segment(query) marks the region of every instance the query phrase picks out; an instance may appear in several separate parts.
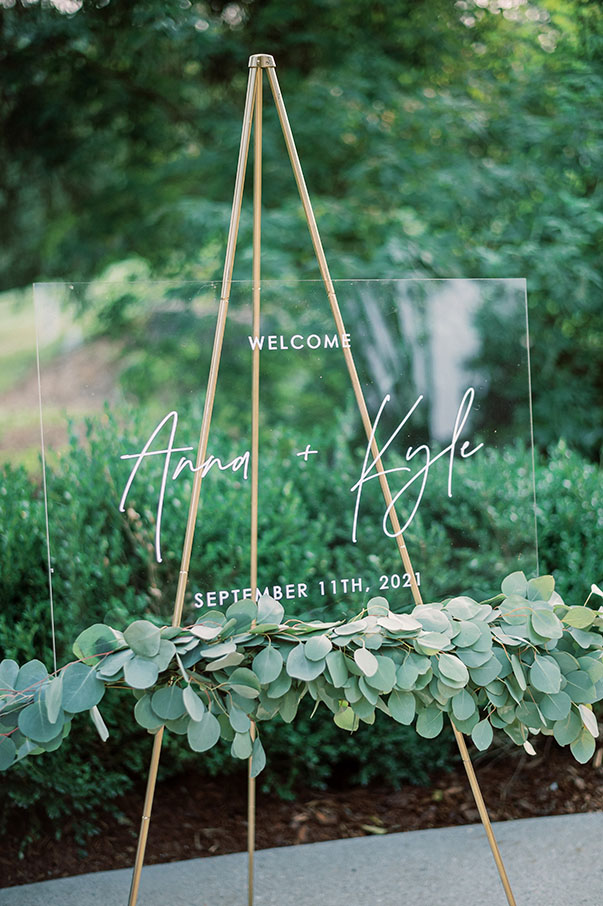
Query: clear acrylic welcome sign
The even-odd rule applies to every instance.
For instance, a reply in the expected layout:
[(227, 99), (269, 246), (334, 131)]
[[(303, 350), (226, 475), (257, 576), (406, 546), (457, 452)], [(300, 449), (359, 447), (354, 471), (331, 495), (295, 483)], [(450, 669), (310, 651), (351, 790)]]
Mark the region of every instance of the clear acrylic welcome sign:
[[(376, 464), (355, 401), (341, 346), (351, 349), (397, 514), (425, 602), (463, 591), (491, 594), (491, 576), (519, 569), (532, 574), (537, 568), (532, 471), (526, 300), (524, 280), (338, 280), (336, 290), (347, 333), (338, 335), (321, 282), (262, 283), (260, 333), (251, 331), (251, 283), (233, 283), (208, 446), (183, 621), (193, 622), (204, 608), (225, 608), (252, 595), (249, 576), (251, 377), (253, 349), (260, 350), (258, 590), (283, 601), (287, 614), (316, 618), (357, 612), (370, 597), (385, 595), (394, 611), (411, 606), (410, 577), (402, 568), (388, 509), (380, 492)], [(86, 600), (99, 619), (115, 619), (124, 604), (129, 614), (152, 611), (169, 621), (174, 599), (220, 292), (220, 284), (132, 283), (40, 284), (35, 287), (52, 589), (57, 618), (70, 595), (82, 601), (82, 625), (89, 623)], [(81, 559), (67, 562), (63, 540), (71, 531), (81, 538)]]

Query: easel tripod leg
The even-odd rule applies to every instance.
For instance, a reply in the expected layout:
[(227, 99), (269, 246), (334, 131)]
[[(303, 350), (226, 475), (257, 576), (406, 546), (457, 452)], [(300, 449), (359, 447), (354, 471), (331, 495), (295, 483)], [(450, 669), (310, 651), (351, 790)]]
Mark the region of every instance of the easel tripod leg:
[[(192, 490), (183, 547), (180, 571), (172, 620), (172, 626), (180, 626), (188, 576), (202, 481), (201, 465), (205, 461), (225, 329), (240, 216), (257, 78), (257, 68), (251, 68), (249, 74), (231, 216), (226, 252), (221, 295), (211, 360)], [(128, 906), (136, 905), (156, 783), (163, 733), (163, 726), (155, 736), (148, 778), (146, 795)]]
[[(346, 333), (312, 207), (275, 70), (271, 68), (267, 72), (300, 196), (321, 274), (339, 334)], [(514, 899), (481, 792), (463, 736), (453, 724), (455, 736), (468, 777), (472, 791), (499, 873), (510, 906), (516, 906)], [(415, 604), (419, 605), (423, 603), (407, 549), (400, 529), (387, 478), (382, 469), (378, 448), (373, 440), (372, 449), (384, 498), (390, 512), (390, 517), (405, 570), (411, 578), (411, 590)], [(356, 370), (351, 350), (346, 349), (344, 354), (361, 416), (368, 437), (370, 437), (370, 421), (363, 393)]]
[(160, 757), (164, 729), (162, 726), (155, 734), (149, 771), (145, 798), (135, 861), (128, 902), (128, 906), (134, 906), (137, 900), (149, 828)]
[(517, 906), (495, 837), (487, 810), (468, 751), (463, 734), (457, 729), (453, 722), (451, 722), (455, 737), (478, 810), (499, 874), (507, 899), (509, 906)]
[[(252, 336), (260, 336), (261, 266), (262, 145), (263, 113), (263, 70), (260, 64), (257, 69), (255, 102), (254, 107), (254, 163), (253, 196), (253, 261), (252, 280), (253, 305)], [(250, 583), (252, 599), (256, 600), (258, 579), (258, 521), (259, 499), (259, 419), (260, 397), (260, 353), (256, 345), (252, 353), (252, 395), (251, 492), (250, 548)], [(248, 788), (247, 829), (248, 857), (248, 906), (254, 906), (254, 868), (256, 813), (256, 782), (252, 774), (252, 756), (248, 761), (247, 784)], [(257, 732), (253, 720), (250, 731), (252, 742)], [(262, 64), (264, 58), (260, 55), (249, 62)]]

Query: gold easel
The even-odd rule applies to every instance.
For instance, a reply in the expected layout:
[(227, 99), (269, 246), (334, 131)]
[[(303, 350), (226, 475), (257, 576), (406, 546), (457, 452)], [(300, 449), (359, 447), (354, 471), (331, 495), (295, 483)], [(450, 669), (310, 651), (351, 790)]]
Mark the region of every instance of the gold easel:
[[(423, 603), (410, 558), (402, 534), (385, 471), (382, 466), (377, 443), (373, 436), (372, 425), (350, 347), (342, 341), (346, 333), (277, 78), (273, 56), (257, 53), (249, 58), (249, 75), (221, 293), (196, 463), (172, 622), (173, 626), (180, 626), (202, 481), (201, 465), (205, 461), (229, 301), (251, 131), (254, 114), (253, 269), (253, 336), (260, 334), (260, 295), (263, 71), (266, 71), (317, 259), (365, 432), (370, 442), (380, 485), (405, 571), (409, 575), (413, 600), (418, 605)], [(259, 415), (259, 349), (256, 345), (252, 360), (252, 397), (250, 583), (254, 601), (257, 588), (257, 563)], [(136, 905), (151, 814), (164, 728), (155, 735), (128, 906)], [(474, 797), (497, 867), (510, 906), (516, 905), (463, 734), (452, 724), (453, 730)], [(248, 904), (253, 906), (255, 831), (255, 781), (248, 771)]]

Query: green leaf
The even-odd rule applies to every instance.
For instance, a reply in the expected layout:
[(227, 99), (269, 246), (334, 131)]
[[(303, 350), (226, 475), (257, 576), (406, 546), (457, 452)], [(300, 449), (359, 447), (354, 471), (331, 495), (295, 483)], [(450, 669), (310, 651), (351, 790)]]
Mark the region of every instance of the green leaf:
[(572, 709), (566, 718), (555, 723), (553, 730), (554, 739), (562, 746), (568, 745), (576, 739), (582, 730), (582, 721), (578, 713)]
[[(270, 635), (276, 632), (280, 629), (279, 625), (275, 623), (257, 623), (248, 630), (249, 635)], [(241, 640), (240, 635), (236, 635), (240, 642)]]
[(63, 705), (64, 709), (72, 714), (88, 710), (100, 703), (105, 691), (104, 683), (98, 679), (94, 668), (78, 662), (69, 665), (62, 671)]
[(545, 718), (552, 721), (562, 721), (569, 715), (572, 703), (568, 694), (564, 690), (554, 694), (544, 694), (538, 705)]
[(229, 721), (233, 729), (237, 734), (247, 733), (252, 725), (249, 717), (245, 712), (233, 705), (232, 704), (228, 715)]
[(267, 692), (268, 697), (274, 699), (278, 699), (285, 695), (290, 689), (293, 681), (286, 671), (282, 671), (280, 675), (269, 685)]
[(375, 673), (365, 678), (366, 683), (371, 687), (383, 693), (390, 693), (396, 682), (396, 664), (386, 655), (381, 655), (376, 657), (378, 667)]
[(279, 650), (271, 645), (269, 645), (261, 650), (254, 658), (252, 664), (253, 670), (262, 684), (268, 684), (274, 681), (280, 674), (284, 663), (283, 658)]
[(239, 667), (232, 672), (228, 680), (228, 686), (235, 692), (244, 698), (248, 699), (255, 698), (260, 694), (261, 688), (260, 681), (253, 671), (247, 668)]
[(306, 657), (304, 649), (304, 644), (300, 642), (289, 654), (286, 663), (286, 669), (289, 676), (306, 681), (315, 679), (322, 674), (325, 667), (325, 660), (317, 661), (310, 660)]
[(396, 685), (401, 689), (407, 691), (413, 690), (419, 675), (419, 668), (417, 662), (412, 658), (410, 653), (407, 653), (401, 665), (397, 668), (396, 677)]
[(182, 716), (186, 710), (183, 698), (183, 691), (177, 684), (160, 688), (153, 693), (151, 701), (152, 707), (155, 712), (162, 720), (174, 720)]
[(528, 583), (525, 575), (521, 570), (510, 574), (501, 582), (501, 590), (505, 596), (516, 595), (523, 597), (525, 597), (528, 587)]
[(375, 705), (373, 704), (365, 698), (361, 698), (358, 702), (356, 702), (351, 705), (352, 709), (357, 716), (364, 721), (370, 723), (374, 722), (375, 709)]
[(532, 601), (541, 600), (546, 602), (550, 599), (555, 587), (555, 581), (552, 575), (546, 575), (531, 579), (527, 582), (527, 594), (528, 600)]
[(408, 614), (401, 614), (389, 612), (387, 616), (382, 616), (377, 618), (378, 625), (387, 630), (387, 632), (396, 636), (402, 636), (409, 637), (410, 634), (415, 635), (422, 629), (421, 623), (413, 617)]
[(17, 746), (16, 761), (17, 762), (21, 760), (29, 754), (40, 754), (45, 750), (29, 739), (25, 739), (23, 743)]
[[(468, 667), (473, 668), (484, 666), (491, 661), (493, 655), (496, 656), (496, 648), (494, 648), (490, 651), (477, 651), (472, 648), (461, 648), (457, 650), (457, 655), (462, 662)], [(511, 670), (510, 663), (509, 665), (509, 671)], [(503, 676), (502, 671), (499, 675)]]
[(188, 714), (194, 721), (200, 721), (206, 709), (205, 702), (198, 696), (192, 687), (189, 685), (183, 689), (183, 703)]
[(157, 681), (159, 672), (157, 662), (153, 659), (138, 655), (135, 655), (131, 660), (126, 662), (124, 666), (124, 675), (126, 683), (134, 689), (145, 689), (154, 685)]
[(217, 625), (213, 623), (200, 621), (187, 630), (196, 637), (204, 641), (212, 641), (220, 634), (223, 628), (223, 624)]
[(553, 650), (550, 654), (558, 663), (562, 672), (565, 676), (574, 671), (579, 670), (580, 666), (579, 660), (572, 655), (565, 651)]
[(21, 667), (14, 683), (14, 687), (16, 691), (29, 691), (48, 678), (48, 672), (43, 663), (35, 659), (28, 662)]
[(309, 639), (305, 644), (305, 648), (304, 652), (307, 659), (314, 661), (318, 661), (324, 659), (331, 651), (333, 646), (329, 638), (324, 635), (319, 635)]
[(357, 716), (349, 705), (345, 705), (334, 715), (333, 719), (335, 724), (342, 729), (351, 732), (355, 731), (358, 727), (358, 722), (359, 720)]
[(450, 637), (446, 634), (428, 631), (422, 633), (418, 638), (414, 640), (414, 648), (421, 653), (424, 651), (431, 654), (450, 646)]
[(221, 657), (206, 664), (205, 670), (209, 671), (220, 670), (229, 667), (237, 666), (242, 663), (245, 658), (244, 653), (235, 651), (231, 653)]
[[(598, 652), (594, 655), (596, 656), (588, 655), (581, 656), (578, 661), (580, 668), (588, 673), (591, 681), (596, 684), (603, 678), (603, 662), (600, 658), (600, 654)], [(570, 670), (566, 672), (572, 672)]]
[(205, 658), (211, 661), (236, 653), (236, 642), (231, 639), (224, 641), (210, 644), (199, 649), (200, 654)]
[[(379, 691), (368, 685), (367, 678), (361, 675), (358, 680), (358, 687), (361, 695), (369, 701), (371, 705), (375, 706), (379, 697)], [(351, 701), (351, 698), (347, 700)]]
[(481, 686), (486, 686), (502, 674), (502, 666), (496, 656), (491, 656), (489, 660), (481, 667), (470, 668), (470, 675), (473, 682)]
[(561, 681), (562, 675), (558, 664), (552, 657), (535, 654), (534, 662), (530, 668), (530, 682), (533, 687), (539, 691), (553, 694), (560, 691)]
[(161, 638), (160, 643), (159, 652), (155, 657), (159, 673), (164, 672), (168, 667), (176, 654), (176, 647), (170, 639)]
[(295, 717), (298, 709), (300, 698), (299, 692), (292, 687), (282, 698), (279, 705), (279, 711), (282, 718), (285, 723), (291, 723)]
[(109, 731), (97, 706), (94, 706), (89, 712), (94, 725), (102, 741), (105, 742), (109, 737)]
[(279, 625), (283, 622), (285, 612), (281, 603), (268, 595), (263, 595), (258, 599), (257, 612), (257, 619), (258, 623), (273, 623)]
[(438, 659), (438, 666), (441, 674), (445, 677), (457, 683), (467, 683), (469, 680), (469, 673), (464, 663), (459, 658), (452, 654), (442, 653)]
[(596, 612), (589, 608), (584, 606), (571, 606), (562, 618), (562, 621), (568, 625), (580, 629), (587, 629), (593, 623), (596, 616)]
[(514, 675), (521, 690), (526, 692), (527, 684), (522, 663), (517, 654), (511, 654), (511, 664)]
[(470, 621), (464, 620), (457, 623), (458, 630), (454, 638), (454, 643), (457, 648), (464, 648), (472, 646), (481, 636), (481, 631), (480, 626)]
[(551, 610), (539, 609), (533, 611), (531, 617), (531, 623), (534, 631), (544, 638), (551, 639), (556, 639), (561, 638), (563, 631), (563, 627), (561, 622)]
[(3, 659), (0, 663), (0, 692), (3, 689), (13, 689), (19, 672), (19, 666), (17, 662), (11, 659)]
[(275, 622), (271, 620), (259, 619), (258, 607), (252, 600), (241, 600), (230, 605), (226, 611), (226, 616), (229, 620), (234, 619), (236, 622), (236, 632), (247, 631), (251, 626), (254, 620), (258, 619), (261, 622)]
[(434, 738), (441, 732), (443, 725), (443, 712), (434, 706), (429, 706), (418, 714), (416, 724), (416, 730), (419, 735), (425, 738)]
[(519, 722), (524, 724), (531, 729), (543, 729), (546, 725), (543, 716), (539, 708), (534, 702), (525, 700), (516, 707), (515, 714), (516, 718)]
[(499, 607), (504, 623), (507, 624), (507, 631), (511, 632), (511, 627), (516, 627), (515, 632), (522, 632), (522, 628), (530, 616), (532, 611), (529, 602), (524, 597), (517, 595), (510, 595), (501, 602)]
[(191, 719), (188, 726), (187, 735), (188, 741), (191, 749), (196, 752), (203, 752), (210, 749), (216, 744), (220, 737), (220, 725), (216, 717), (207, 710), (199, 722)]
[(17, 751), (15, 744), (10, 737), (0, 736), (0, 771), (7, 770), (14, 762)]
[(418, 605), (413, 610), (412, 615), (421, 625), (425, 631), (448, 635), (452, 630), (449, 614), (435, 606), (427, 605)]
[(382, 596), (376, 596), (369, 600), (366, 606), (368, 614), (377, 617), (385, 617), (389, 615), (390, 611), (389, 605), (387, 599)]
[(483, 606), (467, 596), (458, 596), (449, 600), (446, 605), (446, 611), (448, 615), (462, 621), (470, 621), (479, 616)]
[(463, 689), (451, 699), (452, 712), (455, 718), (460, 721), (468, 720), (473, 715), (476, 710), (476, 704), (474, 699), (467, 689)]
[(124, 639), (127, 645), (133, 650), (135, 654), (145, 657), (153, 657), (159, 653), (161, 641), (161, 636), (160, 629), (150, 622), (145, 620), (138, 620), (129, 625), (124, 634)]
[(259, 736), (256, 737), (253, 743), (252, 754), (252, 758), (250, 770), (250, 777), (254, 778), (258, 776), (264, 768), (266, 764), (266, 755)]
[(399, 723), (405, 725), (411, 725), (415, 715), (416, 705), (415, 698), (413, 694), (409, 692), (402, 692), (394, 690), (389, 697), (387, 704), (392, 717)]
[[(461, 720), (457, 718), (454, 719), (454, 723), (458, 730), (465, 735), (470, 735), (474, 727), (479, 721), (479, 713), (477, 708), (472, 715), (467, 720)], [(491, 718), (496, 718), (496, 712), (494, 712)]]
[(493, 732), (492, 727), (488, 719), (486, 718), (477, 723), (471, 732), (471, 737), (475, 745), (480, 751), (484, 751), (489, 747), (493, 740)]
[(235, 735), (231, 745), (231, 756), (241, 759), (246, 759), (250, 757), (252, 753), (252, 741), (249, 731), (245, 732), (235, 732)]
[(186, 711), (181, 717), (173, 720), (166, 720), (164, 723), (166, 729), (177, 735), (186, 735), (190, 716)]
[(601, 648), (601, 635), (597, 632), (588, 630), (584, 630), (571, 627), (569, 630), (569, 634), (571, 635), (581, 648), (586, 649), (593, 647)]
[(59, 673), (56, 677), (50, 680), (46, 686), (45, 691), (45, 699), (48, 719), (52, 725), (57, 721), (61, 709), (63, 694), (62, 673)]
[(103, 624), (94, 624), (79, 634), (72, 647), (73, 652), (78, 659), (85, 660), (92, 665), (97, 664), (102, 660), (102, 656), (113, 652), (123, 646), (123, 642), (117, 636), (112, 628)]
[(332, 683), (337, 688), (342, 688), (348, 679), (348, 673), (345, 655), (340, 650), (334, 650), (329, 653), (326, 658), (326, 662)]
[(474, 643), (473, 647), (474, 651), (491, 652), (493, 646), (491, 630), (488, 624), (483, 622), (474, 624), (478, 627), (480, 634), (480, 638)]
[(575, 759), (582, 764), (586, 763), (594, 754), (596, 746), (594, 738), (588, 730), (584, 728), (580, 732), (577, 738), (570, 743), (570, 749)]
[(146, 694), (136, 702), (134, 709), (134, 717), (138, 724), (149, 731), (156, 731), (162, 726), (163, 722), (154, 711), (151, 704), (151, 696)]
[(596, 717), (591, 709), (584, 704), (580, 704), (578, 708), (584, 727), (588, 730), (591, 735), (596, 738), (599, 736), (599, 729)]
[(129, 649), (124, 649), (108, 656), (102, 659), (102, 661), (97, 667), (97, 676), (108, 679), (117, 675), (124, 666), (126, 662), (134, 657), (133, 652)]
[(372, 653), (372, 652), (363, 647), (357, 649), (354, 653), (354, 660), (357, 665), (365, 676), (369, 677), (376, 673), (378, 669), (378, 662), (376, 657)]
[(26, 707), (19, 713), (18, 724), (20, 731), (25, 735), (37, 743), (45, 743), (55, 738), (62, 728), (64, 716), (63, 711), (60, 711), (56, 721), (51, 723), (48, 718), (44, 698), (42, 695), (36, 701)]

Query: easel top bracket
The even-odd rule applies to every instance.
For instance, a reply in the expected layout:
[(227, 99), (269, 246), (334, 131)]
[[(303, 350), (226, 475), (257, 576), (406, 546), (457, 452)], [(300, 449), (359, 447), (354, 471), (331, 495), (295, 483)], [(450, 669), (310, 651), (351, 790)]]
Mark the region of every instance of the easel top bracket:
[(277, 68), (273, 56), (261, 53), (259, 54), (250, 55), (248, 66), (250, 68)]

